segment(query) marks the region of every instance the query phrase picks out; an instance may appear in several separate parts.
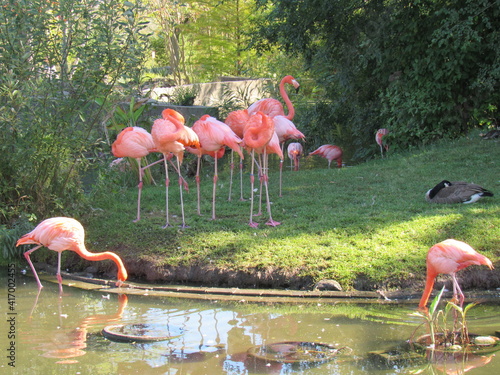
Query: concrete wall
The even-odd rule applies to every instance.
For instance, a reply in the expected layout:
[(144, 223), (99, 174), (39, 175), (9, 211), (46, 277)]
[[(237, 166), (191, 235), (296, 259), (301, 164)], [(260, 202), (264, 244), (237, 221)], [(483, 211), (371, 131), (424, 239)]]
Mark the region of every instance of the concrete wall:
[[(195, 100), (194, 105), (216, 107), (222, 104), (224, 100), (224, 93), (230, 91), (235, 97), (247, 99), (248, 105), (264, 97), (265, 87), (270, 83), (270, 79), (257, 79), (253, 80), (235, 80), (219, 82), (204, 83), (196, 84), (199, 89), (199, 92)], [(189, 88), (195, 85), (184, 85), (164, 88), (154, 88), (151, 93), (151, 98), (160, 101), (167, 102), (172, 96), (178, 88), (183, 87)]]
[(145, 114), (148, 117), (157, 118), (161, 118), (161, 113), (164, 109), (169, 108), (173, 109), (177, 111), (183, 115), (186, 121), (186, 125), (190, 126), (197, 120), (204, 115), (208, 114), (214, 117), (218, 118), (218, 108), (214, 107), (200, 106), (180, 106), (172, 105), (167, 103), (159, 102), (153, 102)]

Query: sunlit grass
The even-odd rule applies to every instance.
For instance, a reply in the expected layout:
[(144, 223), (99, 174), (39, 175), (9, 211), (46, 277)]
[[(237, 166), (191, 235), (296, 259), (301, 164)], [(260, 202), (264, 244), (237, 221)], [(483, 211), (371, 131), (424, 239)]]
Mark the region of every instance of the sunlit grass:
[[(370, 280), (372, 284), (381, 287), (397, 286), (399, 281), (422, 283), (425, 273), (425, 255), (430, 246), (449, 237), (464, 241), (495, 261), (500, 254), (500, 214), (499, 141), (483, 141), (476, 133), (467, 138), (438, 144), (341, 169), (317, 168), (308, 168), (308, 158), (302, 161), (303, 170), (293, 173), (284, 161), (283, 196), (278, 198), (278, 174), (275, 161), (270, 173), (270, 191), (273, 218), (283, 224), (277, 227), (269, 227), (264, 224), (268, 218), (263, 198), (262, 215), (253, 219), (261, 224), (257, 229), (249, 227), (250, 201), (239, 201), (239, 176), (235, 174), (232, 201), (228, 202), (229, 175), (227, 165), (219, 174), (216, 209), (217, 220), (211, 221), (212, 167), (205, 162), (202, 177), (202, 216), (196, 215), (196, 185), (193, 179), (188, 179), (190, 191), (184, 195), (187, 229), (180, 229), (180, 203), (177, 183), (170, 183), (170, 213), (174, 227), (165, 229), (165, 190), (163, 182), (143, 188), (142, 221), (135, 223), (137, 191), (136, 187), (103, 189), (95, 196), (94, 211), (81, 219), (87, 230), (89, 250), (98, 251), (115, 251), (125, 258), (154, 259), (160, 265), (207, 265), (231, 270), (280, 269), (302, 276), (310, 276), (315, 279), (334, 278), (346, 289), (353, 288), (360, 277)], [(431, 205), (424, 200), (425, 192), (443, 179), (475, 182), (494, 192), (497, 196), (483, 199), (472, 205)], [(246, 160), (244, 197), (250, 196), (248, 164)]]

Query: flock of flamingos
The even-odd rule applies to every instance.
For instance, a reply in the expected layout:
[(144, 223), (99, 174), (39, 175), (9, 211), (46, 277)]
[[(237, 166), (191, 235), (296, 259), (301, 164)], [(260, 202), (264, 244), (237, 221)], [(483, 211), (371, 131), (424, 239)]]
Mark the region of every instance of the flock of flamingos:
[[(200, 213), (200, 162), (202, 155), (211, 155), (215, 161), (213, 185), (212, 219), (215, 219), (215, 200), (217, 176), (217, 160), (223, 156), (227, 146), (243, 160), (243, 148), (248, 152), (252, 160), (250, 178), (252, 187), (251, 192), (250, 227), (258, 227), (253, 220), (254, 169), (257, 165), (259, 179), (265, 189), (269, 219), (267, 225), (276, 226), (281, 224), (272, 219), (268, 188), (268, 154), (276, 153), (282, 162), (284, 143), (288, 140), (304, 140), (304, 136), (292, 122), (295, 112), (284, 86), (286, 82), (298, 90), (299, 84), (292, 76), (285, 76), (280, 83), (280, 92), (288, 108), (287, 116), (280, 101), (270, 98), (259, 100), (248, 108), (230, 113), (224, 123), (208, 115), (204, 115), (190, 127), (185, 126), (183, 115), (171, 109), (165, 109), (162, 113), (162, 118), (155, 120), (150, 133), (139, 127), (130, 127), (123, 129), (112, 146), (113, 156), (135, 158), (139, 165), (139, 175), (137, 216), (134, 221), (140, 220), (140, 207), (143, 170), (163, 160), (166, 176), (166, 227), (170, 226), (168, 201), (169, 185), (168, 162), (172, 164), (178, 175), (181, 199), (182, 227), (186, 227), (183, 207), (182, 188), (185, 183), (179, 168), (186, 150), (198, 156), (198, 165), (196, 179), (198, 189), (198, 213)], [(35, 277), (39, 291), (43, 288), (30, 257), (31, 253), (41, 247), (45, 247), (58, 253), (57, 277), (59, 285), (60, 294), (62, 294), (61, 261), (61, 252), (69, 249), (85, 259), (95, 261), (108, 259), (114, 261), (117, 267), (117, 286), (122, 286), (128, 275), (124, 263), (120, 257), (113, 252), (92, 253), (87, 250), (84, 243), (85, 239), (84, 228), (76, 219), (64, 217), (55, 217), (44, 220), (32, 231), (24, 235), (17, 241), (16, 246), (30, 244), (38, 245), (23, 253)], [(436, 278), (440, 274), (450, 274), (453, 282), (453, 298), (462, 305), (465, 299), (455, 275), (460, 270), (471, 265), (485, 265), (493, 269), (492, 261), (478, 253), (465, 242), (449, 239), (430, 247), (427, 256), (427, 277), (424, 291), (418, 308), (427, 312), (426, 306)], [(331, 161), (336, 160), (339, 168), (342, 166), (342, 151), (337, 145), (324, 145), (309, 154), (327, 157), (329, 168)], [(295, 168), (298, 169), (298, 159), (303, 153), (302, 145), (298, 142), (291, 142), (287, 150), (291, 160), (295, 161)], [(143, 157), (153, 152), (163, 153), (164, 158), (142, 168), (141, 163)], [(383, 137), (388, 133), (386, 129), (379, 129), (375, 137), (382, 154), (388, 147), (383, 142)], [(176, 159), (176, 165), (171, 161), (174, 155)]]
[[(169, 221), (168, 190), (170, 182), (168, 172), (170, 162), (177, 173), (180, 187), (186, 183), (180, 173), (180, 165), (186, 151), (198, 156), (198, 164), (196, 176), (198, 199), (198, 214), (200, 214), (200, 163), (202, 155), (208, 155), (214, 158), (215, 163), (213, 180), (212, 219), (216, 219), (215, 205), (218, 159), (222, 158), (227, 148), (231, 150), (231, 162), (236, 152), (240, 159), (240, 184), (242, 179), (242, 161), (244, 157), (243, 150), (246, 150), (251, 159), (250, 184), (251, 182), (250, 213), (249, 225), (256, 228), (259, 224), (253, 221), (255, 168), (260, 182), (264, 187), (267, 201), (266, 205), (269, 218), (266, 224), (270, 226), (276, 226), (281, 224), (272, 218), (268, 185), (268, 154), (277, 154), (280, 159), (280, 197), (284, 144), (289, 140), (302, 140), (306, 137), (297, 128), (292, 121), (295, 115), (295, 110), (285, 88), (285, 84), (291, 85), (298, 91), (299, 83), (291, 76), (286, 76), (280, 81), (279, 89), (288, 111), (287, 115), (280, 100), (272, 98), (261, 99), (245, 109), (230, 112), (224, 122), (205, 114), (190, 127), (185, 125), (184, 117), (179, 113), (171, 109), (165, 109), (162, 113), (162, 118), (155, 120), (150, 133), (139, 127), (128, 127), (121, 132), (112, 146), (112, 154), (119, 158), (126, 157), (135, 158), (139, 166), (139, 176), (137, 214), (135, 221), (140, 221), (140, 205), (143, 171), (159, 161), (143, 167), (140, 163), (144, 157), (153, 152), (162, 153), (166, 176), (166, 227), (172, 226)], [(342, 149), (334, 145), (324, 145), (309, 154), (327, 157), (329, 167), (332, 160), (337, 160), (338, 167), (342, 167)], [(299, 159), (303, 154), (303, 145), (298, 142), (291, 142), (286, 151), (298, 171)], [(186, 228), (182, 191), (181, 187), (180, 192), (182, 222), (181, 227)], [(231, 199), (232, 177), (232, 168), (229, 199)], [(176, 165), (170, 160), (175, 156)]]

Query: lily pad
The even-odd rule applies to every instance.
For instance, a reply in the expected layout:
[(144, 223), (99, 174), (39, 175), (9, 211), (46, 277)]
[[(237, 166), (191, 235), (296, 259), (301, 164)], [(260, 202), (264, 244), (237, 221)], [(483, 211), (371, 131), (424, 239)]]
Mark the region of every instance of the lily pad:
[(120, 324), (107, 326), (102, 330), (103, 336), (110, 340), (121, 342), (150, 342), (170, 340), (182, 336), (182, 329), (166, 325), (160, 324), (139, 323), (137, 324), (126, 324), (128, 325)]
[(271, 362), (292, 363), (310, 363), (325, 362), (331, 360), (339, 354), (340, 350), (329, 344), (314, 342), (290, 341), (284, 341), (261, 346), (257, 346), (253, 347), (248, 350), (249, 355), (262, 360)]

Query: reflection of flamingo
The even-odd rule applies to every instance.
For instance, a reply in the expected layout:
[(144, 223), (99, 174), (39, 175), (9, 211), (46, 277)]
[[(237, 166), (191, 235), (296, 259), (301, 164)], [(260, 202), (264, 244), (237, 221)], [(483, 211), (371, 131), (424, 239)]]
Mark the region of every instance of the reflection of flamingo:
[(330, 168), (331, 162), (336, 159), (338, 168), (342, 168), (342, 158), (343, 152), (341, 148), (337, 146), (333, 145), (322, 145), (318, 149), (308, 154), (311, 155), (318, 155), (323, 157), (327, 159), (328, 161), (328, 168)]
[(485, 265), (493, 270), (493, 264), (488, 258), (478, 253), (469, 245), (463, 242), (452, 239), (448, 239), (431, 247), (428, 252), (426, 261), (427, 267), (427, 277), (424, 291), (419, 304), (419, 309), (426, 310), (426, 305), (431, 293), (436, 278), (440, 273), (448, 274), (452, 277), (453, 285), (453, 296), (454, 300), (458, 299), (460, 306), (462, 306), (465, 298), (456, 278), (456, 272), (469, 266), (474, 265)]
[(122, 282), (127, 279), (127, 272), (120, 257), (112, 252), (92, 253), (87, 250), (84, 243), (85, 235), (83, 226), (76, 220), (72, 218), (62, 217), (57, 217), (44, 220), (32, 231), (24, 235), (17, 241), (16, 246), (27, 244), (39, 244), (32, 249), (25, 252), (24, 255), (29, 264), (36, 279), (39, 289), (43, 288), (29, 255), (34, 251), (43, 246), (51, 250), (58, 252), (58, 258), (57, 277), (59, 284), (60, 293), (62, 293), (62, 278), (60, 273), (61, 267), (61, 253), (65, 250), (70, 250), (75, 252), (84, 259), (95, 261), (110, 259), (114, 261), (118, 268), (117, 278), (118, 278), (117, 286), (121, 286)]
[(300, 158), (303, 154), (303, 149), (302, 144), (301, 144), (297, 142), (293, 142), (288, 145), (287, 152), (290, 159), (291, 165), (292, 167), (292, 161), (294, 166), (294, 171), (298, 171), (299, 169), (299, 160)]
[(176, 157), (177, 161), (177, 169), (179, 180), (180, 201), (181, 203), (182, 223), (181, 227), (186, 229), (182, 190), (182, 184), (183, 180), (180, 171), (180, 167), (184, 154), (185, 146), (199, 147), (199, 142), (198, 137), (192, 129), (184, 125), (184, 119), (181, 114), (171, 109), (165, 109), (162, 113), (162, 118), (154, 121), (151, 134), (157, 150), (164, 154), (164, 163), (166, 175), (165, 185), (166, 187), (166, 221), (165, 228), (170, 226), (169, 219), (168, 197), (169, 187), (169, 183), (167, 157), (168, 153), (172, 152)]
[[(243, 138), (243, 131), (246, 124), (249, 118), (248, 110), (244, 109), (245, 110), (237, 110), (229, 113), (224, 122), (229, 126), (238, 137)], [(229, 194), (228, 201), (231, 201), (232, 187), (234, 164), (233, 160), (234, 152), (235, 151), (231, 150), (230, 178)], [(240, 201), (244, 201), (243, 192), (243, 159), (240, 158), (239, 168), (240, 174)]]
[(376, 141), (380, 148), (381, 154), (383, 158), (383, 150), (388, 151), (389, 146), (386, 144), (384, 144), (383, 137), (389, 133), (388, 129), (382, 128), (383, 129), (379, 129), (376, 134)]
[(136, 222), (140, 220), (140, 211), (141, 195), (143, 184), (141, 162), (142, 158), (146, 156), (154, 150), (154, 144), (150, 133), (144, 129), (139, 127), (126, 127), (120, 132), (112, 146), (112, 152), (115, 157), (130, 157), (136, 159), (138, 164), (139, 176), (138, 193), (137, 214), (137, 218), (133, 221)]
[[(248, 109), (249, 115), (253, 115), (260, 111), (261, 112), (271, 117), (272, 118), (279, 115), (283, 116), (285, 115), (283, 107), (280, 101), (276, 99), (272, 98), (265, 98), (259, 100), (251, 105)], [(297, 91), (299, 87), (299, 84), (292, 76), (288, 75), (281, 80), (279, 87), (280, 93), (287, 107), (288, 111), (288, 115), (284, 116), (289, 120), (293, 120), (295, 113), (294, 108), (284, 87), (285, 83), (292, 84)]]
[[(217, 152), (227, 146), (238, 153), (242, 161), (243, 157), (243, 154), (239, 145), (242, 141), (240, 137), (237, 136), (229, 126), (208, 115), (204, 115), (197, 121), (193, 125), (192, 129), (198, 136), (200, 143), (201, 150), (205, 152), (211, 152), (216, 153), (213, 155), (215, 162), (213, 182), (212, 216), (212, 220), (216, 220), (215, 211), (216, 185), (218, 177), (217, 170), (217, 161), (219, 157)], [(199, 199), (199, 174), (201, 155), (198, 158), (197, 178), (198, 194)], [(198, 212), (200, 215), (200, 203), (198, 198)]]
[[(254, 193), (253, 195), (254, 177), (255, 151), (256, 152), (263, 155), (261, 165), (260, 167), (263, 181), (266, 189), (267, 199), (267, 206), (269, 217), (269, 221), (265, 224), (272, 226), (276, 226), (281, 224), (272, 219), (271, 211), (268, 192), (267, 159), (268, 159), (267, 154), (268, 152), (267, 147), (274, 136), (277, 141), (276, 133), (274, 131), (274, 125), (271, 119), (260, 111), (258, 113), (250, 117), (244, 131), (244, 140), (245, 147), (251, 149), (252, 160), (251, 175), (251, 199), (250, 220), (249, 225), (252, 227), (258, 227), (257, 223), (253, 222), (253, 213)], [(278, 150), (280, 150), (279, 145), (278, 146)]]
[(55, 337), (48, 342), (41, 345), (36, 348), (44, 350), (43, 357), (50, 358), (55, 358), (59, 359), (58, 364), (67, 364), (78, 363), (73, 358), (85, 355), (87, 346), (87, 335), (90, 329), (95, 326), (110, 323), (121, 319), (128, 302), (128, 297), (124, 294), (118, 294), (118, 310), (112, 314), (97, 314), (89, 316), (83, 319), (77, 327), (69, 332), (60, 326)]

